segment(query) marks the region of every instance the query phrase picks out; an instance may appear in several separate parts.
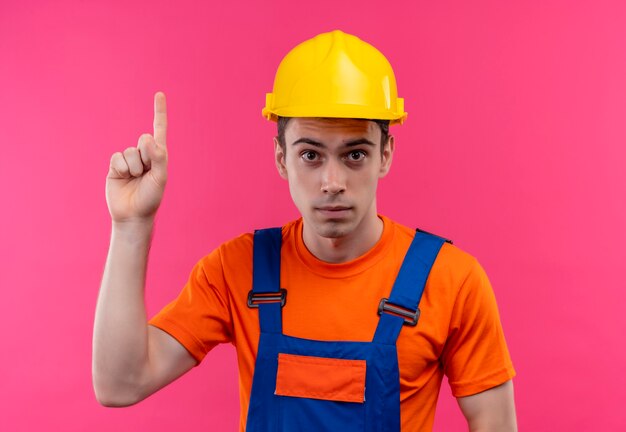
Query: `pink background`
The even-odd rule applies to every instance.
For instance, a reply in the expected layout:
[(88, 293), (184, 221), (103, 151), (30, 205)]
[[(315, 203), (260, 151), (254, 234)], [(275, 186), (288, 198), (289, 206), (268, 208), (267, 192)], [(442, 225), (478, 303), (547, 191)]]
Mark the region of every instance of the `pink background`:
[[(151, 132), (153, 92), (166, 91), (170, 116), (170, 178), (152, 246), (146, 302), (151, 315), (178, 293), (195, 261), (226, 239), (254, 228), (280, 224), (297, 216), (284, 181), (274, 171), (271, 148), (275, 127), (259, 114), (280, 59), (295, 43), (336, 27), (357, 35), (381, 49), (393, 64), (409, 116), (406, 125), (392, 129), (398, 144), (393, 170), (380, 186), (379, 211), (403, 223), (443, 234), (479, 258), (492, 280), (518, 376), (515, 381), (520, 431), (625, 431), (626, 284), (622, 276), (626, 235), (626, 9), (623, 1), (415, 1), (375, 2), (323, 0), (299, 4), (285, 0), (273, 2), (181, 1), (98, 2), (94, 1), (0, 2), (0, 285), (1, 289), (0, 430), (116, 431), (135, 430), (168, 431), (182, 426), (200, 430), (236, 430), (238, 414), (237, 379), (232, 346), (218, 347), (199, 368), (139, 405), (122, 410), (99, 407), (91, 387), (91, 337), (95, 303), (108, 245), (110, 221), (103, 195), (110, 154), (136, 143), (141, 132)], [(462, 418), (445, 382), (435, 430), (465, 430)]]

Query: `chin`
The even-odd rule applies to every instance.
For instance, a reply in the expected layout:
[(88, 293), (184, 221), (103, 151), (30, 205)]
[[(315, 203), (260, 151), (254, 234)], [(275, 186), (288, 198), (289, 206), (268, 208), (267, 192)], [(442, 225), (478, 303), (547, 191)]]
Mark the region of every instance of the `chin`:
[(315, 229), (316, 233), (321, 237), (328, 238), (339, 238), (344, 237), (349, 234), (353, 231), (351, 224), (347, 221), (327, 221), (316, 224)]

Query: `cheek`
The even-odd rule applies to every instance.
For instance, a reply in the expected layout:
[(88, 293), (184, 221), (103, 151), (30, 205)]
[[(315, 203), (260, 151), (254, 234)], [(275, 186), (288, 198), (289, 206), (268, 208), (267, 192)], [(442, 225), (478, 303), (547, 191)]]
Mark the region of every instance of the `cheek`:
[(316, 179), (316, 174), (314, 170), (308, 169), (302, 163), (299, 159), (288, 159), (286, 165), (290, 187), (294, 188), (303, 189), (310, 187), (315, 183)]
[(370, 169), (372, 170), (367, 170), (359, 175), (360, 176), (354, 178), (353, 189), (358, 189), (359, 193), (363, 200), (369, 202), (376, 197), (375, 196), (378, 184), (379, 178), (377, 169)]
[(287, 178), (290, 192), (294, 201), (299, 201), (305, 197), (309, 193), (313, 186), (314, 181), (312, 177), (311, 173), (306, 173), (301, 170), (296, 168), (292, 162), (288, 167), (288, 176)]
[(289, 186), (292, 196), (296, 197), (297, 196), (301, 198), (314, 194), (316, 190), (319, 190), (319, 187), (316, 182), (315, 178), (311, 175), (306, 175), (300, 172), (295, 172), (291, 171), (289, 177)]
[(357, 173), (355, 180), (360, 184), (366, 187), (375, 187), (379, 179), (379, 173), (380, 169), (379, 166), (371, 166)]

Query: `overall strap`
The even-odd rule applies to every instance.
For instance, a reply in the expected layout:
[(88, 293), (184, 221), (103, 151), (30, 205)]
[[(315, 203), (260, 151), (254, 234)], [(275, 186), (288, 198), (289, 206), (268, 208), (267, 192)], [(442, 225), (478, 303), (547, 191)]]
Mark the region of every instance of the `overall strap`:
[(389, 299), (382, 299), (379, 308), (380, 319), (374, 337), (373, 342), (385, 344), (395, 344), (403, 325), (416, 325), (419, 317), (419, 304), (432, 266), (443, 244), (446, 240), (440, 237), (421, 231), (417, 231), (404, 259), (397, 277), (394, 283)]
[(280, 257), (282, 238), (282, 228), (269, 228), (271, 229), (256, 230), (254, 234), (253, 249), (253, 286), (248, 298), (248, 307), (259, 307), (260, 330), (264, 333), (282, 333), (282, 320), (281, 309), (285, 301), (286, 291), (280, 289)]

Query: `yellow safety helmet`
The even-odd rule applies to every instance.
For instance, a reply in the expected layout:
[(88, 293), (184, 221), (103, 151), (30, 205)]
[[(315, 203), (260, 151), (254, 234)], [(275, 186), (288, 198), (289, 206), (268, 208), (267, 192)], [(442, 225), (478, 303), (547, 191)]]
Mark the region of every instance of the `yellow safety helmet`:
[(261, 112), (267, 120), (276, 121), (278, 117), (304, 117), (349, 118), (384, 120), (390, 120), (390, 124), (403, 123), (407, 115), (404, 109), (404, 100), (397, 97), (397, 89), (395, 77), (390, 64), (381, 52), (369, 44), (352, 35), (337, 30), (321, 34), (298, 45), (287, 54), (279, 65), (275, 78), (273, 92), (266, 95), (266, 105)]

